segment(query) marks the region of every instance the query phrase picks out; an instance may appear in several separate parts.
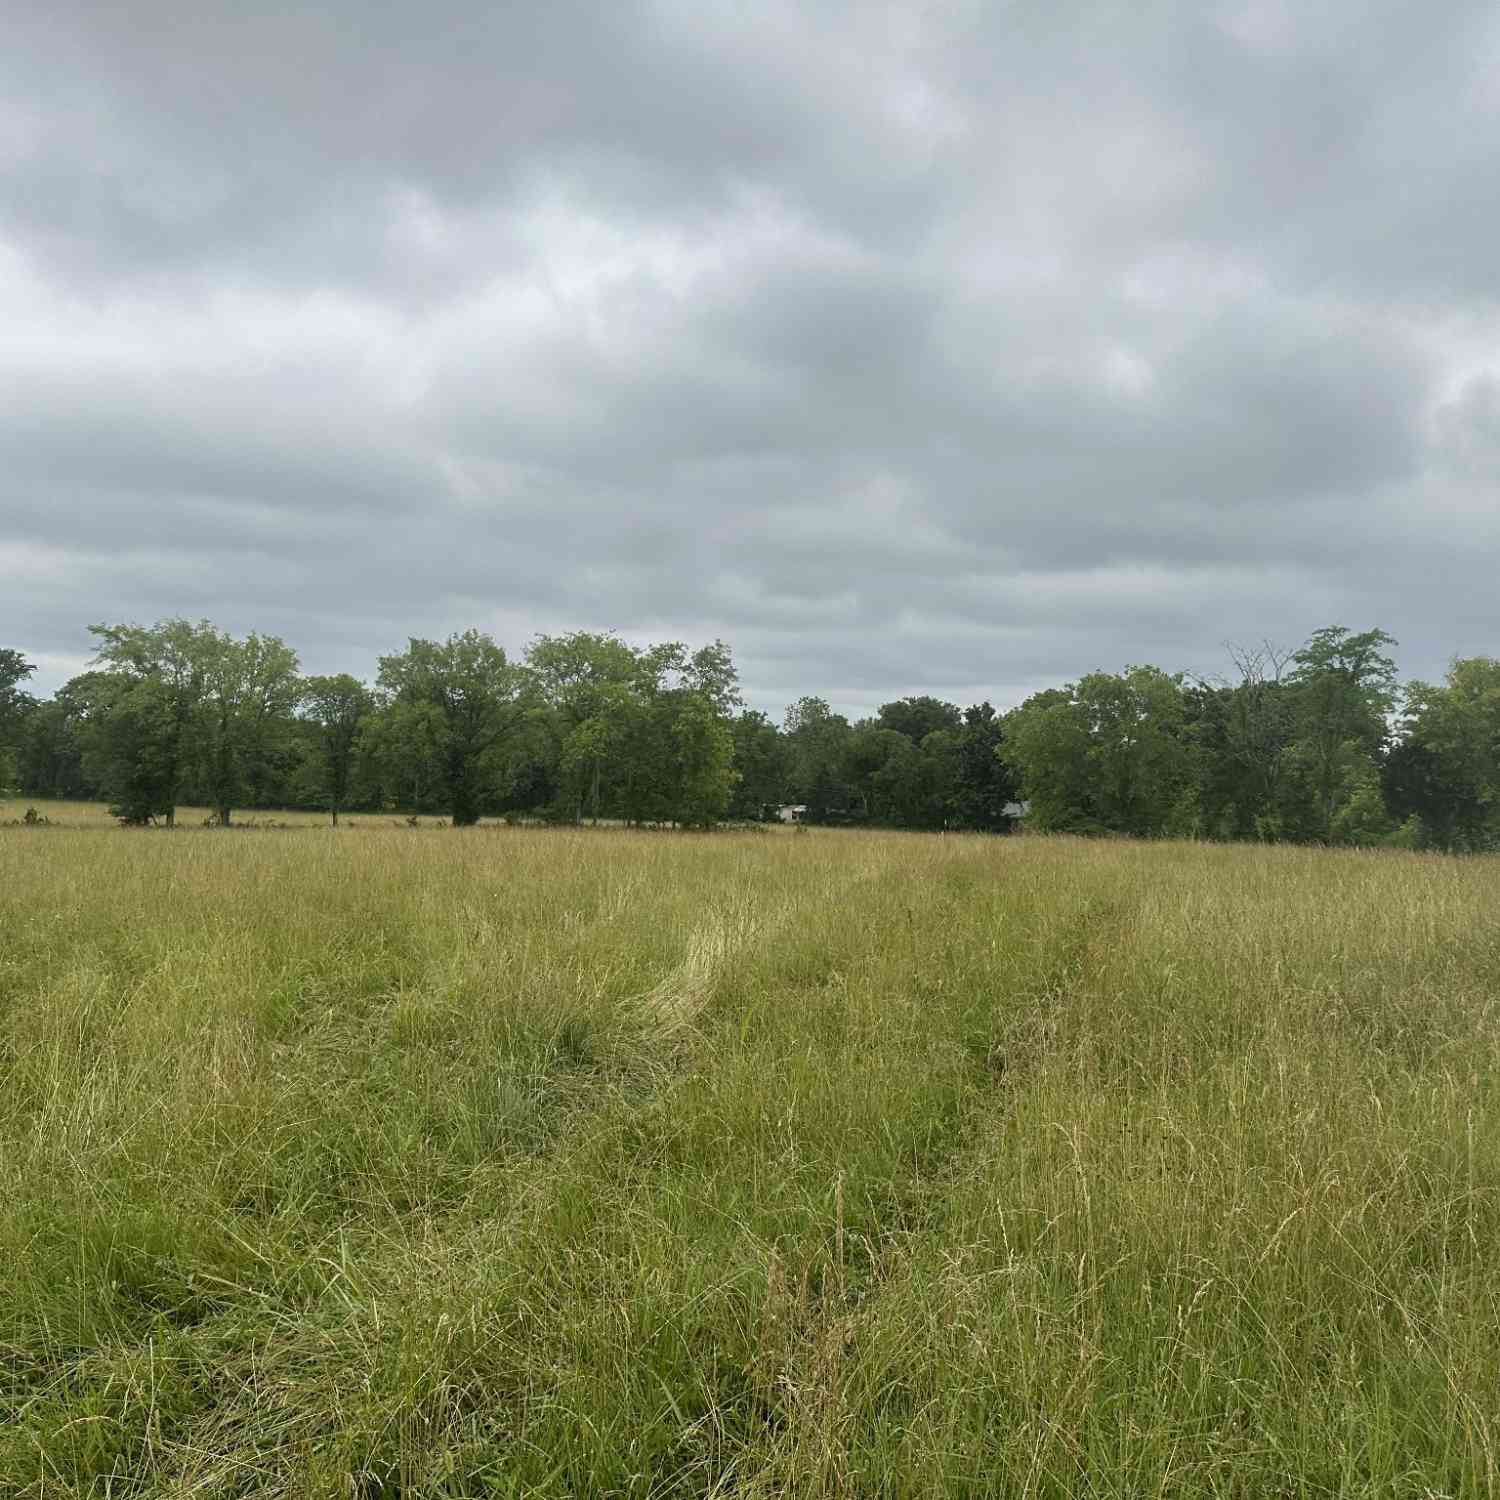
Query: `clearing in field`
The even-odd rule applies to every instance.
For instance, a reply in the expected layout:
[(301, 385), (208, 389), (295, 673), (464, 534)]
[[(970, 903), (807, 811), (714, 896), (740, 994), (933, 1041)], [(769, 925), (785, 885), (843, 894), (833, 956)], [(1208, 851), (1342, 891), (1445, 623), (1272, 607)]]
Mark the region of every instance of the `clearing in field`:
[(1497, 862), (1300, 850), (845, 833), (684, 835), (477, 829), (128, 832), (63, 824), (0, 831), (0, 1493), (33, 1496), (658, 1496), (1477, 1495), (1500, 1487), (1500, 1157), (1496, 1143)]

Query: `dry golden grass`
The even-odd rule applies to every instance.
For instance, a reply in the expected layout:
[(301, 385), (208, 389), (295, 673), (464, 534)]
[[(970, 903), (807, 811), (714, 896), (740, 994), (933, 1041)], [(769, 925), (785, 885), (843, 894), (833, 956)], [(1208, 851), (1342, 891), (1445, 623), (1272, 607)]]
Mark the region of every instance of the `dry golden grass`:
[(54, 826), (0, 832), (0, 1493), (42, 1496), (1488, 1495), (1500, 1488), (1500, 1150), (1495, 1082), (1500, 946), (1495, 861), (1278, 849), (845, 833), (696, 835), (490, 828), (456, 832), (356, 818), (356, 829), (122, 831), (88, 810), (48, 807)]

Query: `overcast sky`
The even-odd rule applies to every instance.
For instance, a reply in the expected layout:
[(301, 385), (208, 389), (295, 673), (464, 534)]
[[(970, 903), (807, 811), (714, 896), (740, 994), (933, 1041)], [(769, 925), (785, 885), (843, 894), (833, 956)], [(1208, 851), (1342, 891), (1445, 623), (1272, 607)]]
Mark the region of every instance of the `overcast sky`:
[(536, 631), (615, 628), (630, 639), (728, 640), (751, 702), (772, 712), (810, 691), (853, 713), (911, 691), (1007, 706), (1038, 687), (1132, 662), (1213, 671), (1228, 640), (1296, 642), (1328, 622), (1393, 632), (1403, 675), (1439, 676), (1451, 654), (1500, 653), (1500, 14), (1494, 4), (1251, 0), (841, 3), (705, 0), (336, 0), (305, 6), (222, 0), (0, 0), (0, 643), (24, 649), (48, 692), (88, 658), (87, 623), (185, 615), (284, 635), (310, 670), (373, 674), (377, 654), (474, 624), (516, 651)]

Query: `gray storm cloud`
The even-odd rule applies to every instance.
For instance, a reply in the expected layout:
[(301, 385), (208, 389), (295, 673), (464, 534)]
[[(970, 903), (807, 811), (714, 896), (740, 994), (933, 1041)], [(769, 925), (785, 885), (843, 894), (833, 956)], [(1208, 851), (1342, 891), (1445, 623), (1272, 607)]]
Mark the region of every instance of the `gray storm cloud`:
[(1489, 6), (976, 4), (613, 4), (255, 7), (159, 0), (130, 5), (7, 6), (0, 99), (0, 634), (42, 663), (45, 689), (82, 664), (89, 621), (191, 614), (286, 635), (310, 668), (366, 671), (406, 636), (480, 625), (517, 649), (535, 629), (616, 628), (633, 637), (727, 638), (758, 706), (819, 691), (853, 712), (916, 690), (1009, 703), (1039, 685), (1136, 660), (1211, 671), (1229, 639), (1298, 638), (1331, 621), (1392, 630), (1408, 674), (1434, 676), (1450, 654), (1500, 651), (1496, 469), (1500, 448), (1495, 172), (1500, 165), (1500, 24)]

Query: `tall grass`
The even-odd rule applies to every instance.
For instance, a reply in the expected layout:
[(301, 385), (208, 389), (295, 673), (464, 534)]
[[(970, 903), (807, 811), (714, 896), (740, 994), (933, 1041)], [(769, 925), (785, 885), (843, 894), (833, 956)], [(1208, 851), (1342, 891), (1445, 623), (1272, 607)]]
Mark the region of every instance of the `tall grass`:
[(1390, 854), (838, 833), (705, 836), (491, 829), (128, 832), (63, 824), (0, 833), (0, 1494), (105, 1496), (1484, 1495), (1500, 1491), (1500, 1196), (1497, 863)]

